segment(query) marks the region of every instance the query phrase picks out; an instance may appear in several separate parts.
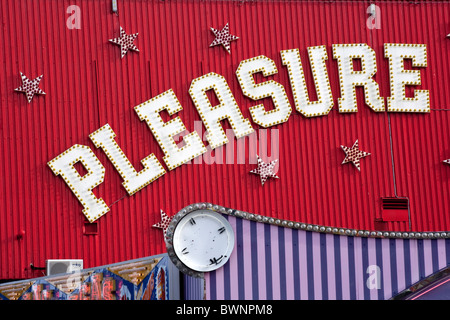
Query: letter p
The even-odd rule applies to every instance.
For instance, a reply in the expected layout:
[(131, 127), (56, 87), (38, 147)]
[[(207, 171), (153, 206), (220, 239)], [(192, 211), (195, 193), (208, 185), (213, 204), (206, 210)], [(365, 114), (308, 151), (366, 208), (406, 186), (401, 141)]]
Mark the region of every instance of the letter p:
[[(92, 191), (97, 186), (103, 182), (105, 174), (105, 170), (101, 163), (90, 148), (86, 146), (76, 144), (56, 157), (48, 163), (55, 175), (61, 175), (64, 180), (80, 201), (84, 208), (82, 212), (91, 223), (109, 211), (109, 208), (106, 204), (103, 199), (96, 197)], [(88, 172), (83, 176), (80, 175), (74, 166), (77, 162), (81, 162)]]

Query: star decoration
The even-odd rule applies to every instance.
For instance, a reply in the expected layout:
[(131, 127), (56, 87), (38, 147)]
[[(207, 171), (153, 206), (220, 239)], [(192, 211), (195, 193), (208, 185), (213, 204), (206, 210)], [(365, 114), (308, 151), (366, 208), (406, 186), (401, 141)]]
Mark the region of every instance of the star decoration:
[(346, 154), (346, 156), (342, 163), (343, 164), (350, 162), (352, 162), (360, 172), (360, 159), (369, 155), (371, 154), (360, 150), (358, 144), (358, 139), (354, 144), (351, 148), (344, 146), (341, 145), (341, 147)]
[(211, 27), (210, 29), (214, 34), (216, 38), (215, 39), (210, 45), (210, 47), (215, 46), (220, 44), (223, 45), (226, 50), (230, 53), (230, 42), (239, 39), (238, 37), (230, 34), (229, 31), (229, 27), (228, 23), (220, 30)]
[(120, 27), (120, 35), (118, 38), (110, 39), (108, 40), (113, 43), (121, 46), (121, 58), (123, 58), (128, 51), (129, 50), (133, 50), (139, 52), (138, 48), (133, 43), (133, 41), (137, 38), (138, 34), (138, 33), (133, 34), (129, 35), (124, 31), (122, 27)]
[(36, 94), (45, 94), (46, 93), (39, 88), (39, 84), (43, 76), (44, 75), (41, 75), (33, 80), (28, 79), (21, 71), (20, 73), (22, 81), (22, 86), (19, 87), (13, 90), (20, 92), (24, 92), (25, 93), (27, 97), (28, 103), (30, 103), (35, 93)]
[(250, 173), (252, 173), (260, 175), (260, 177), (262, 185), (264, 185), (264, 184), (268, 178), (280, 178), (274, 173), (274, 168), (278, 160), (278, 159), (272, 161), (268, 163), (265, 163), (257, 154), (257, 159), (258, 163), (256, 164), (259, 166), (255, 169), (250, 171)]
[(172, 219), (172, 217), (169, 217), (162, 209), (161, 211), (161, 221), (153, 225), (153, 227), (163, 229), (163, 233), (165, 239), (166, 236), (166, 233), (170, 223)]

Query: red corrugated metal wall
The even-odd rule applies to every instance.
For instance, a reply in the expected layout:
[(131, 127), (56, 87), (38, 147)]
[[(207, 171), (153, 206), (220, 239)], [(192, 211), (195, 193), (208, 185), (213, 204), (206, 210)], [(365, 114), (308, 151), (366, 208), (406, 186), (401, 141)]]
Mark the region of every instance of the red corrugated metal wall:
[[(410, 204), (411, 231), (450, 230), (449, 205), (450, 167), (441, 161), (450, 158), (449, 114), (450, 104), (449, 71), (450, 27), (448, 2), (375, 2), (380, 9), (381, 29), (369, 29), (366, 24), (369, 1), (317, 2), (285, 1), (118, 1), (118, 14), (111, 13), (111, 0), (31, 1), (2, 0), (0, 4), (0, 81), (1, 147), (0, 279), (26, 278), (42, 275), (41, 271), (33, 271), (29, 265), (43, 267), (45, 259), (66, 258), (82, 258), (89, 267), (157, 254), (165, 251), (161, 230), (152, 227), (159, 219), (160, 208), (171, 216), (190, 203), (206, 201), (237, 209), (269, 216), (331, 226), (366, 229), (410, 230), (407, 222), (375, 223), (381, 216), (381, 197), (408, 196)], [(117, 135), (116, 140), (137, 170), (142, 170), (140, 160), (153, 152), (162, 163), (163, 153), (146, 124), (139, 119), (133, 107), (172, 87), (183, 108), (178, 114), (190, 132), (200, 118), (188, 93), (191, 80), (209, 72), (217, 72), (225, 77), (245, 118), (251, 119), (249, 107), (258, 103), (243, 96), (235, 72), (241, 60), (264, 54), (276, 62), (279, 73), (269, 78), (284, 84), (294, 110), (288, 122), (277, 126), (279, 137), (279, 179), (269, 181), (262, 187), (258, 177), (248, 172), (256, 167), (247, 160), (254, 155), (246, 151), (246, 164), (198, 164), (184, 165), (166, 174), (133, 196), (129, 196), (121, 185), (122, 180), (103, 152), (93, 146), (88, 135), (108, 122)], [(333, 43), (366, 43), (376, 51), (378, 71), (375, 77), (383, 97), (390, 96), (388, 61), (384, 57), (383, 43), (426, 43), (429, 66), (421, 68), (422, 84), (414, 89), (430, 89), (431, 109), (430, 114), (376, 113), (364, 105), (362, 90), (358, 90), (358, 113), (342, 114), (338, 112), (339, 83), (337, 65), (331, 49)], [(111, 211), (98, 220), (98, 235), (83, 235), (84, 219), (81, 205), (61, 178), (54, 175), (46, 163), (74, 144), (90, 146), (106, 169), (105, 181), (93, 191), (110, 206)], [(328, 116), (307, 119), (295, 111), (287, 71), (281, 62), (280, 51), (299, 47), (309, 89), (313, 88), (306, 48), (315, 45), (326, 45), (328, 57), (327, 66), (335, 105)], [(21, 84), (19, 71), (32, 79), (43, 74), (40, 87), (46, 96), (35, 96), (29, 105), (24, 95), (13, 91)], [(119, 47), (107, 41), (119, 35), (119, 25), (129, 34), (140, 33), (135, 42), (140, 52), (130, 52), (121, 60)], [(240, 38), (231, 44), (231, 55), (219, 46), (209, 48), (214, 37), (209, 27), (222, 28), (228, 21), (231, 33)], [(345, 156), (339, 145), (351, 146), (357, 138), (362, 150), (372, 153), (361, 161), (361, 173), (352, 164), (340, 165)], [(69, 29), (65, 23), (72, 14), (66, 10), (71, 4), (80, 7), (80, 29)], [(269, 109), (272, 100), (264, 98), (263, 102)], [(252, 123), (257, 135), (259, 127)]]

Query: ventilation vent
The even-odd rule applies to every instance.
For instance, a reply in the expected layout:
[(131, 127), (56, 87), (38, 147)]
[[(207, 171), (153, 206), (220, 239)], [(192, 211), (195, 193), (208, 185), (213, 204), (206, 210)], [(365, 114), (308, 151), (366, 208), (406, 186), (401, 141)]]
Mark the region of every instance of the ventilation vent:
[(400, 209), (407, 210), (409, 205), (408, 202), (409, 202), (408, 199), (404, 198), (382, 198), (382, 200), (383, 210), (390, 209)]
[(382, 198), (382, 221), (408, 221), (409, 215), (408, 216), (409, 208), (409, 198)]

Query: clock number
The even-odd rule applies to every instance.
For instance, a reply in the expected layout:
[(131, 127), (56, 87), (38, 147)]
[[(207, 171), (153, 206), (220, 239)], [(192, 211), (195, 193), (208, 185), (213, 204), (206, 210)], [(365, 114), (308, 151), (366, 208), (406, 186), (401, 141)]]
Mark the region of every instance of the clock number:
[(190, 251), (186, 251), (187, 247), (185, 247), (182, 251), (183, 254), (188, 254), (189, 252)]
[(195, 225), (196, 223), (194, 219), (192, 217), (189, 221), (191, 225)]
[(219, 234), (221, 234), (225, 231), (225, 227), (222, 227), (218, 229)]

